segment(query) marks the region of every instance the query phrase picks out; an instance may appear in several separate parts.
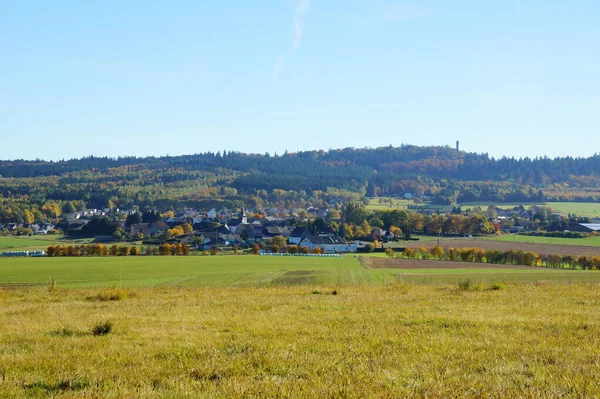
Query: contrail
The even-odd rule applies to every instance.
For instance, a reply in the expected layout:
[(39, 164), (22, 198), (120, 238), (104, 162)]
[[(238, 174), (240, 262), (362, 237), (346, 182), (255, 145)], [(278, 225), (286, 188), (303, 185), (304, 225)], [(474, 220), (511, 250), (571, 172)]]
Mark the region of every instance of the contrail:
[(277, 57), (273, 71), (273, 80), (277, 80), (282, 71), (285, 64), (285, 58), (291, 53), (297, 50), (301, 43), (304, 31), (304, 17), (310, 8), (311, 0), (298, 0), (294, 13), (294, 18), (293, 22), (295, 34), (292, 46), (278, 57)]

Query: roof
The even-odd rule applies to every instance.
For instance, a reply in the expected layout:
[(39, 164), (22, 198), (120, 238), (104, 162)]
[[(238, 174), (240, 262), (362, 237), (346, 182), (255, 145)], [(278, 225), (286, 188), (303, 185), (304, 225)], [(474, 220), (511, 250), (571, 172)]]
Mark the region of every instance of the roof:
[(310, 234), (310, 230), (308, 228), (304, 227), (299, 227), (295, 228), (291, 235), (291, 237), (300, 238), (311, 235)]
[(591, 230), (598, 231), (600, 231), (600, 224), (594, 223), (580, 223), (580, 225), (587, 228)]
[(309, 241), (313, 244), (322, 245), (337, 245), (346, 244), (346, 243), (341, 237), (337, 236), (329, 237), (313, 236), (309, 236), (304, 239)]

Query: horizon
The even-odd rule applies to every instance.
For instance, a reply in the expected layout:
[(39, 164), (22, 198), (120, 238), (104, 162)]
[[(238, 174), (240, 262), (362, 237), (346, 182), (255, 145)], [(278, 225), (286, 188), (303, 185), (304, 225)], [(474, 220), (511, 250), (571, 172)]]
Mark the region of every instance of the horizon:
[(462, 150), (494, 157), (591, 157), (600, 143), (597, 111), (600, 107), (600, 52), (593, 51), (600, 36), (600, 3), (591, 0), (546, 2), (539, 0), (446, 3), (440, 0), (406, 1), (273, 0), (259, 4), (197, 4), (183, 0), (170, 3), (108, 0), (99, 4), (68, 1), (57, 4), (35, 1), (0, 5), (4, 23), (0, 28), (0, 134), (3, 138), (0, 159), (71, 159), (89, 156), (174, 156), (226, 149), (247, 153), (309, 151), (315, 148), (377, 147), (409, 141), (419, 146), (450, 145), (459, 139)]
[[(318, 152), (323, 151), (325, 152), (349, 149), (358, 150), (375, 150), (383, 148), (389, 148), (390, 144), (376, 147), (343, 147), (324, 149), (317, 148), (305, 150), (294, 150), (290, 151), (286, 150), (283, 153), (266, 151), (262, 153), (238, 151), (225, 148), (219, 150), (191, 153), (152, 155), (118, 155), (114, 156), (93, 154), (85, 155), (78, 157), (58, 159), (45, 159), (41, 158), (29, 159), (22, 158), (14, 159), (0, 159), (0, 162), (14, 162), (18, 161), (31, 162), (41, 162), (56, 163), (74, 161), (85, 159), (93, 158), (114, 160), (119, 159), (133, 158), (137, 159), (152, 158), (163, 158), (192, 156), (210, 154), (221, 154), (225, 151), (229, 153), (237, 153), (245, 155), (250, 155), (263, 156), (267, 154), (272, 157), (279, 157), (288, 154), (295, 154), (305, 152)], [(465, 151), (460, 147), (459, 152), (467, 154), (486, 155), (491, 159), (498, 160), (504, 158), (520, 160), (527, 158), (533, 160), (546, 158), (551, 160), (568, 158), (579, 159), (588, 159), (599, 155), (596, 152), (588, 156), (557, 156), (553, 157), (543, 156), (537, 156), (533, 157), (529, 156), (521, 157), (517, 157), (506, 154), (498, 157), (484, 152), (479, 152)], [(406, 143), (395, 146), (393, 144), (391, 148), (400, 148), (404, 146), (422, 148), (444, 148), (455, 149), (450, 145), (440, 145), (424, 146)]]

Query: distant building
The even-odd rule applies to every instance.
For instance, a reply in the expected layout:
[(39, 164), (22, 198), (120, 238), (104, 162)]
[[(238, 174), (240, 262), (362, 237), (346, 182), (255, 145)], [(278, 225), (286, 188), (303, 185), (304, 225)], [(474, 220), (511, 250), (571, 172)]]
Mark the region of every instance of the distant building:
[(330, 237), (309, 236), (302, 239), (299, 245), (301, 246), (305, 246), (311, 250), (314, 250), (314, 248), (320, 248), (324, 249), (326, 253), (338, 253), (357, 252), (358, 246), (355, 242), (351, 243), (346, 243), (340, 236)]

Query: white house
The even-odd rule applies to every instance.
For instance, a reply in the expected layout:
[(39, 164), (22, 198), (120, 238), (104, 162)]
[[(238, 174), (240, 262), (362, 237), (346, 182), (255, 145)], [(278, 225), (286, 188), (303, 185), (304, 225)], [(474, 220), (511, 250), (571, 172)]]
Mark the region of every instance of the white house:
[(340, 252), (344, 253), (351, 252), (356, 252), (358, 248), (357, 242), (350, 243), (346, 243), (340, 236), (328, 237), (313, 236), (309, 236), (304, 238), (300, 241), (300, 246), (305, 246), (311, 250), (314, 250), (314, 248), (320, 248), (324, 249), (326, 253), (336, 253)]

